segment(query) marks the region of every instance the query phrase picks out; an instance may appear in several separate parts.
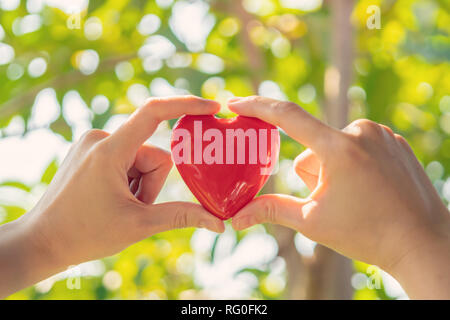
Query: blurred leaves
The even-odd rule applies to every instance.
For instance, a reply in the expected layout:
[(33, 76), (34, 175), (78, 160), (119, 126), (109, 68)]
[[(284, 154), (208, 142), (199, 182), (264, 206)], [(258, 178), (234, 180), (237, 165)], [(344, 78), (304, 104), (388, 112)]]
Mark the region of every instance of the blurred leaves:
[(217, 234), (215, 237), (214, 241), (212, 245), (210, 256), (210, 260), (211, 264), (213, 264), (215, 259), (215, 255), (216, 249), (218, 243), (219, 237), (220, 239), (220, 234)]
[(6, 181), (1, 183), (0, 182), (0, 187), (11, 187), (23, 190), (23, 191), (30, 192), (31, 190), (31, 188), (23, 183), (16, 181)]
[[(18, 8), (10, 11), (0, 10), (0, 91), (0, 140), (8, 137), (12, 118), (19, 116), (25, 121), (25, 131), (36, 129), (28, 125), (47, 112), (46, 106), (54, 102), (59, 112), (41, 125), (69, 141), (76, 139), (82, 129), (107, 127), (116, 121), (118, 115), (132, 113), (147, 97), (191, 93), (222, 102), (221, 116), (232, 117), (225, 104), (227, 97), (257, 94), (291, 100), (319, 118), (323, 118), (324, 74), (330, 63), (330, 9), (326, 4), (313, 7), (302, 7), (306, 2), (245, 0), (241, 11), (241, 0), (182, 1), (106, 0), (91, 0), (88, 7), (74, 13), (46, 5), (40, 10), (29, 12), (28, 1), (22, 0)], [(450, 185), (450, 44), (449, 40), (450, 24), (449, 2), (442, 0), (357, 0), (352, 18), (355, 29), (355, 51), (353, 84), (349, 91), (351, 120), (364, 117), (386, 124), (406, 137), (446, 203), (450, 200), (450, 192), (445, 193), (445, 185)], [(119, 254), (101, 261), (104, 268), (100, 275), (82, 277), (82, 290), (68, 290), (64, 279), (57, 280), (48, 288), (44, 285), (32, 287), (15, 294), (10, 298), (27, 299), (68, 298), (72, 299), (153, 298), (172, 299), (184, 297), (189, 290), (200, 291), (189, 265), (191, 252), (190, 241), (193, 230), (187, 229), (161, 234), (137, 243)], [(239, 274), (250, 273), (257, 278), (258, 283), (250, 297), (273, 299), (283, 297), (278, 280), (265, 271), (255, 268), (245, 268)], [(0, 183), (0, 190), (17, 189), (35, 199), (36, 185), (49, 185), (58, 168), (58, 162), (55, 158), (45, 169), (40, 180), (31, 186), (14, 180)], [(282, 133), (280, 162), (293, 160), (304, 148)], [(0, 203), (0, 222), (13, 221), (25, 212), (20, 203)], [(381, 9), (382, 29), (370, 31), (366, 26), (368, 5), (379, 5)], [(355, 298), (388, 299), (383, 289), (372, 290), (355, 288)], [(37, 104), (36, 96), (46, 88), (54, 88), (57, 100)], [(214, 265), (220, 236), (215, 236), (207, 260)], [(294, 194), (305, 194), (286, 182), (277, 181), (275, 185)], [(209, 20), (213, 23), (204, 43), (199, 39)], [(247, 232), (237, 232), (235, 250), (246, 236)], [(67, 99), (69, 90), (79, 93), (80, 101)], [(68, 18), (81, 24), (71, 29), (67, 27)], [(355, 272), (365, 273), (363, 269), (355, 262)], [(176, 120), (170, 120), (168, 126), (173, 127)], [(283, 177), (294, 173), (280, 172)]]
[(58, 163), (56, 159), (52, 161), (45, 170), (41, 178), (41, 182), (48, 185), (49, 184), (50, 184), (52, 180), (58, 169)]

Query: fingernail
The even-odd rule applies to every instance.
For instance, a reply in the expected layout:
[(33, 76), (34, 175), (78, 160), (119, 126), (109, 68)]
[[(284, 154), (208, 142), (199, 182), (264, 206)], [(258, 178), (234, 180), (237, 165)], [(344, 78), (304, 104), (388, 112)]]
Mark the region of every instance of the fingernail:
[(228, 98), (228, 103), (233, 103), (237, 102), (243, 98), (241, 97), (233, 97), (229, 99)]
[(196, 97), (200, 100), (206, 103), (207, 104), (219, 104), (217, 103), (221, 104), (219, 102), (212, 99), (205, 98), (201, 97)]
[(217, 229), (215, 229), (217, 233), (223, 233), (225, 228), (224, 225), (224, 223), (222, 222), (216, 222), (215, 224), (215, 228)]
[(237, 102), (229, 103), (228, 102), (228, 106), (231, 111), (236, 111), (237, 114), (240, 110), (241, 110), (243, 105), (243, 104), (239, 102), (241, 101), (235, 101)]
[(215, 231), (219, 229), (217, 226), (217, 224), (215, 222), (207, 220), (204, 220), (200, 222), (201, 227), (204, 228), (208, 229), (212, 231)]

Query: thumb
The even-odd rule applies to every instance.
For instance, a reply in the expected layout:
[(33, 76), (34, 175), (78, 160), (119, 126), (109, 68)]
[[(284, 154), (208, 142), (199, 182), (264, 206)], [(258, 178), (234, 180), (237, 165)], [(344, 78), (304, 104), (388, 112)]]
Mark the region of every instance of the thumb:
[(269, 222), (270, 223), (279, 224), (293, 229), (299, 231), (303, 230), (304, 222), (302, 210), (305, 203), (300, 199), (292, 196), (273, 194), (268, 194), (257, 197), (234, 216), (232, 222), (233, 229), (241, 230), (257, 224)]
[(154, 234), (175, 229), (191, 227), (205, 228), (214, 232), (222, 233), (225, 229), (224, 222), (207, 211), (200, 205), (188, 202), (168, 202), (148, 206), (144, 215), (143, 214), (144, 223), (147, 234)]
[(294, 167), (296, 172), (304, 182), (310, 191), (312, 193), (317, 186), (320, 172), (320, 167), (321, 165), (319, 160), (315, 153), (313, 153), (311, 149), (308, 149), (303, 152), (297, 156), (294, 162)]

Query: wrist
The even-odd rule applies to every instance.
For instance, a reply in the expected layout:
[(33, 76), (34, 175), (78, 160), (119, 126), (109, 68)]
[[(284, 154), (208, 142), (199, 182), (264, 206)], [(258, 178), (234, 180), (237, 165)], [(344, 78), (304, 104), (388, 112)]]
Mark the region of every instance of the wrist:
[(400, 255), (397, 261), (385, 270), (397, 279), (411, 298), (416, 299), (450, 299), (450, 276), (448, 273), (448, 267), (450, 264), (450, 216), (447, 211), (441, 222), (420, 231), (413, 235), (414, 239), (410, 240), (411, 246)]
[(64, 253), (65, 251), (61, 242), (54, 238), (57, 231), (53, 231), (49, 230), (48, 221), (47, 219), (43, 219), (46, 215), (51, 214), (50, 212), (40, 213), (34, 211), (34, 209), (22, 218), (24, 218), (22, 223), (26, 240), (28, 244), (26, 248), (28, 255), (30, 264), (39, 265), (49, 268), (51, 265), (55, 269), (63, 269), (69, 265)]
[(16, 221), (14, 221), (0, 226), (0, 300), (17, 290), (23, 287), (23, 279), (22, 275), (26, 265), (26, 260), (23, 248), (23, 228), (20, 228)]
[(58, 262), (48, 249), (33, 236), (33, 231), (30, 227), (28, 213), (20, 218), (14, 221), (1, 226), (0, 229), (0, 298), (3, 298), (19, 290), (34, 284), (50, 276), (60, 270), (62, 266)]
[(35, 223), (35, 212), (32, 210), (20, 218), (3, 226), (0, 235), (3, 243), (0, 243), (0, 281), (0, 298), (11, 294), (47, 278), (65, 269), (66, 267), (64, 261), (57, 252), (51, 238), (41, 231), (38, 223)]

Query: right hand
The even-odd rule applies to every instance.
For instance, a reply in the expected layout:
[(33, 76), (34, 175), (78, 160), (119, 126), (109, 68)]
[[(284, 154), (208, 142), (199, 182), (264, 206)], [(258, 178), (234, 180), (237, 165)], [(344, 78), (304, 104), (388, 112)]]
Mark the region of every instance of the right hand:
[(321, 122), (293, 103), (255, 96), (244, 98), (236, 98), (229, 101), (230, 110), (244, 116), (256, 117), (280, 127), (291, 137), (309, 148), (296, 158), (295, 170), (312, 192), (308, 198), (302, 199), (285, 195), (263, 195), (253, 200), (233, 218), (233, 228), (240, 230), (258, 223), (268, 222), (280, 224), (295, 229), (310, 238), (352, 258), (377, 265), (396, 274), (397, 268), (413, 257), (419, 259), (438, 246), (450, 252), (450, 216), (448, 211), (405, 139), (387, 127), (368, 120), (356, 120), (342, 131), (332, 128)]

